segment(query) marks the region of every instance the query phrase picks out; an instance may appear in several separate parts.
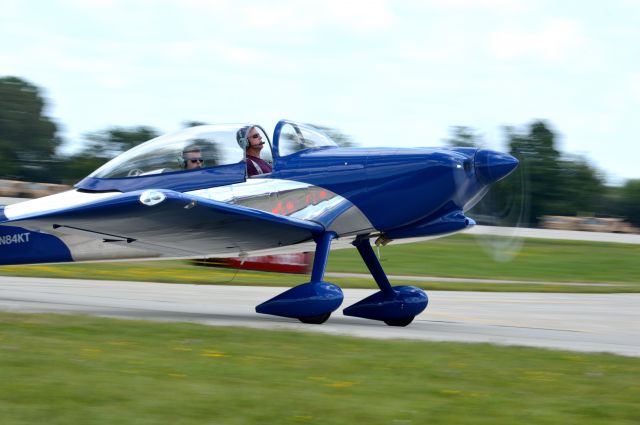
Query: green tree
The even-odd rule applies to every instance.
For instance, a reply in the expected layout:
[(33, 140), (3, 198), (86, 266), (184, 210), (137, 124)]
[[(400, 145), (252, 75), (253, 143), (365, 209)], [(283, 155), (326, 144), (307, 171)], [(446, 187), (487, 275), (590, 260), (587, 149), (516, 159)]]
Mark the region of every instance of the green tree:
[(504, 127), (511, 154), (520, 161), (520, 166), (526, 173), (525, 177), (529, 200), (528, 204), (530, 209), (529, 217), (530, 224), (535, 225), (543, 215), (560, 213), (559, 207), (563, 194), (562, 186), (563, 184), (561, 171), (560, 154), (555, 145), (555, 134), (544, 121), (537, 120), (531, 123), (525, 133), (519, 133), (512, 127)]
[(625, 210), (623, 192), (623, 186), (604, 186), (602, 194), (597, 201), (594, 210), (596, 215), (601, 216), (622, 217), (626, 217)]
[(58, 173), (60, 180), (67, 183), (76, 181), (86, 176), (103, 164), (114, 157), (139, 144), (148, 140), (158, 137), (159, 133), (157, 130), (147, 126), (139, 126), (130, 128), (120, 127), (113, 127), (102, 131), (90, 133), (86, 135), (83, 141), (81, 150), (69, 156), (61, 157), (58, 167)]
[(621, 198), (622, 216), (625, 217), (628, 221), (636, 226), (640, 227), (640, 179), (627, 180), (621, 191)]
[(306, 124), (320, 131), (326, 135), (335, 142), (338, 146), (345, 147), (352, 147), (357, 146), (357, 144), (350, 135), (345, 134), (345, 133), (338, 129), (326, 126), (319, 125), (313, 124)]
[(192, 120), (188, 121), (186, 121), (182, 122), (182, 126), (183, 128), (187, 128), (204, 125), (207, 125), (208, 123), (200, 121)]
[(81, 154), (106, 159), (110, 159), (122, 153), (139, 144), (159, 136), (158, 130), (147, 126), (138, 126), (129, 128), (121, 127), (113, 127), (102, 131), (90, 133), (85, 136), (84, 148), (82, 149)]
[(57, 126), (45, 113), (47, 107), (45, 98), (38, 87), (22, 79), (15, 77), (1, 77), (0, 82), (0, 177), (28, 180), (53, 181), (49, 170), (56, 150), (62, 140), (56, 136)]
[(452, 147), (481, 147), (483, 144), (483, 139), (481, 135), (475, 132), (473, 128), (465, 126), (454, 126), (449, 128), (449, 132), (450, 134), (449, 138), (444, 140), (447, 146)]
[(560, 215), (593, 215), (598, 213), (598, 207), (601, 197), (605, 195), (605, 190), (603, 178), (597, 170), (589, 164), (586, 158), (576, 156), (560, 160), (559, 163), (559, 174), (560, 178), (558, 186), (560, 197), (550, 203), (553, 213)]

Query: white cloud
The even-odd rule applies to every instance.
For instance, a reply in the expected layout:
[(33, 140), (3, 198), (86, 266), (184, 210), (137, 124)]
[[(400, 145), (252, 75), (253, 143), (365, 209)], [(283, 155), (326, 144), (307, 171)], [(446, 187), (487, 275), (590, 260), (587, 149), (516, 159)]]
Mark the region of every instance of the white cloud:
[(76, 10), (81, 11), (88, 16), (107, 17), (105, 14), (110, 15), (116, 12), (125, 10), (128, 3), (122, 0), (94, 0), (90, 1), (76, 0), (61, 0), (60, 3), (62, 7), (66, 7), (71, 10)]
[(629, 90), (632, 97), (636, 102), (640, 103), (640, 72), (636, 72), (631, 74), (628, 78)]
[(294, 11), (290, 8), (282, 6), (282, 7), (257, 6), (248, 8), (246, 15), (246, 25), (251, 28), (269, 28), (300, 25), (300, 20), (294, 15)]
[(257, 65), (261, 62), (260, 57), (259, 51), (255, 49), (251, 48), (245, 48), (228, 46), (220, 48), (219, 52), (222, 54), (224, 59), (230, 60), (236, 63), (243, 65), (249, 65), (253, 63)]
[(334, 18), (339, 23), (347, 28), (353, 28), (359, 31), (366, 32), (380, 30), (389, 27), (394, 21), (394, 14), (390, 9), (387, 1), (383, 0), (353, 0), (349, 1), (339, 0), (326, 0), (326, 6), (329, 13), (328, 19)]
[(302, 3), (298, 2), (280, 2), (272, 3), (267, 6), (259, 5), (253, 5), (240, 12), (241, 16), (246, 16), (249, 27), (295, 30), (312, 30), (333, 25), (356, 32), (365, 33), (376, 31), (389, 27), (394, 21), (394, 15), (390, 8), (387, 0), (317, 0)]
[(429, 3), (442, 8), (472, 8), (493, 9), (503, 11), (511, 10), (512, 11), (522, 10), (527, 7), (527, 2), (520, 0), (433, 0)]
[(587, 40), (579, 23), (573, 20), (562, 18), (547, 19), (540, 30), (528, 32), (517, 30), (498, 31), (490, 33), (488, 39), (489, 51), (496, 57), (500, 59), (515, 59), (525, 57), (539, 58), (549, 61), (558, 61), (586, 45)]

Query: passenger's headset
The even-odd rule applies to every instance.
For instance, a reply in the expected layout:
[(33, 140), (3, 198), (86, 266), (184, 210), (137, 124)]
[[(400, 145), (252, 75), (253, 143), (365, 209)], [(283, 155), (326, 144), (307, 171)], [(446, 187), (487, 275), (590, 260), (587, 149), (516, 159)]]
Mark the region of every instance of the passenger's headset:
[(237, 135), (237, 142), (242, 149), (244, 150), (249, 149), (247, 148), (251, 146), (250, 145), (249, 141), (246, 136), (248, 132), (251, 127), (249, 125), (238, 130)]
[[(253, 126), (247, 126), (240, 129), (237, 134), (237, 141), (240, 146), (245, 150), (246, 150), (252, 147), (259, 146), (257, 145), (252, 145), (250, 141), (247, 137), (247, 135), (250, 129), (255, 127)], [(261, 145), (264, 145), (264, 142), (262, 142)]]

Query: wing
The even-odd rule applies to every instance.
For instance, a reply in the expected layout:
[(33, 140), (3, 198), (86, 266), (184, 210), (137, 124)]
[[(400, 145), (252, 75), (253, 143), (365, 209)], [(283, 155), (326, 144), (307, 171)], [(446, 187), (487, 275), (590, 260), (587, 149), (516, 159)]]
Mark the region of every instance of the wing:
[(325, 230), (321, 224), (310, 221), (291, 218), (237, 205), (224, 203), (169, 190), (149, 190), (132, 192), (70, 208), (65, 208), (15, 217), (0, 224), (18, 226), (36, 231), (49, 232), (53, 231), (65, 234), (79, 234), (99, 239), (109, 243), (125, 245), (168, 254), (185, 255), (231, 254), (279, 247), (308, 241)]

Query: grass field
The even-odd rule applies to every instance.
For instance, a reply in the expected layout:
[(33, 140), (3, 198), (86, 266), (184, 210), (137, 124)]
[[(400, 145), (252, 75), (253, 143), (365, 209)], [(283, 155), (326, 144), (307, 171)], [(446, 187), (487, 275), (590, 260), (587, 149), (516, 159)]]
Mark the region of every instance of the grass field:
[[(427, 275), (431, 276), (496, 279), (531, 280), (559, 282), (611, 282), (640, 284), (640, 245), (526, 238), (522, 248), (511, 261), (497, 262), (484, 250), (480, 248), (477, 237), (467, 235), (454, 236), (421, 243), (401, 245), (390, 245), (382, 249), (382, 262), (388, 274)], [(330, 269), (344, 271), (366, 271), (355, 250), (345, 250), (333, 252), (330, 261)]]
[(26, 424), (290, 424), (492, 424), (636, 424), (640, 422), (640, 359), (602, 354), (587, 354), (473, 344), (370, 340), (293, 332), (277, 332), (171, 323), (154, 323), (58, 315), (25, 315), (0, 313), (0, 421), (3, 425)]
[[(388, 274), (509, 280), (556, 282), (561, 284), (517, 284), (426, 282), (408, 282), (426, 289), (494, 291), (596, 292), (640, 292), (640, 245), (527, 239), (516, 257), (508, 262), (495, 262), (476, 242), (474, 237), (467, 235), (457, 235), (450, 237), (422, 243), (402, 245), (390, 245), (380, 250), (382, 264)], [(101, 263), (30, 266), (0, 266), (0, 274), (8, 275), (175, 282), (210, 284), (292, 286), (307, 280), (304, 276), (196, 267), (181, 261), (153, 261), (147, 262)], [(332, 251), (327, 271), (367, 273), (366, 269), (355, 249)], [(374, 288), (375, 283), (370, 279), (335, 278), (331, 280), (344, 287)], [(605, 282), (612, 286), (579, 286), (563, 285), (562, 282)], [(395, 284), (408, 284), (406, 281), (391, 281)]]

